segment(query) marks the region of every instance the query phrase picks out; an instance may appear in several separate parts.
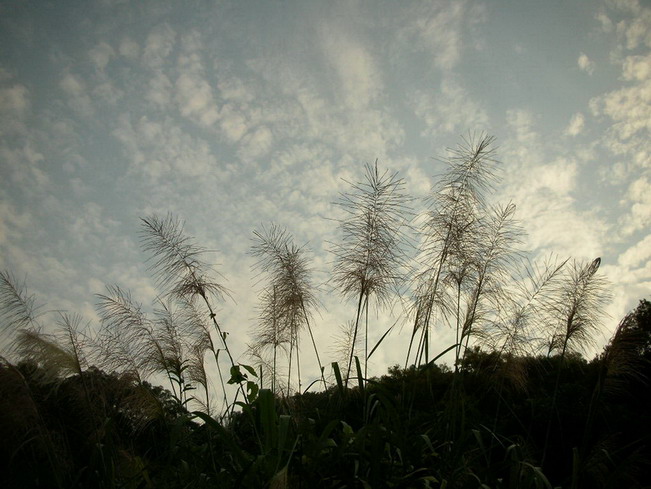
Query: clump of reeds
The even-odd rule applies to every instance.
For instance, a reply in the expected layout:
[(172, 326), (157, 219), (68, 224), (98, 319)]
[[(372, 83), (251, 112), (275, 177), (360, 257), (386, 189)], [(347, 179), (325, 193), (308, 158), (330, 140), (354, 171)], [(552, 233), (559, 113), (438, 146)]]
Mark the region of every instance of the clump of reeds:
[(368, 318), (369, 300), (373, 296), (378, 307), (386, 306), (391, 302), (393, 294), (399, 291), (403, 284), (408, 261), (405, 249), (405, 237), (403, 232), (411, 220), (410, 198), (404, 193), (405, 182), (394, 173), (379, 172), (377, 162), (373, 165), (365, 165), (365, 181), (357, 183), (346, 182), (352, 187), (352, 191), (342, 194), (338, 204), (347, 215), (339, 221), (340, 241), (330, 249), (335, 256), (332, 281), (344, 297), (355, 300), (357, 304), (351, 347), (347, 360), (346, 383), (350, 375), (357, 339), (360, 334), (360, 322), (364, 313), (364, 373), (366, 377), (368, 364)]
[(326, 388), (324, 373), (311, 325), (312, 311), (318, 306), (310, 276), (311, 272), (305, 248), (295, 244), (292, 237), (284, 230), (273, 224), (268, 228), (264, 228), (260, 231), (254, 231), (254, 243), (251, 249), (251, 254), (258, 259), (254, 268), (265, 277), (265, 285), (260, 294), (259, 325), (254, 332), (253, 352), (260, 359), (264, 358), (265, 350), (272, 350), (272, 364), (271, 374), (272, 392), (276, 389), (279, 350), (286, 350), (288, 363), (287, 390), (291, 390), (292, 363), (295, 356), (299, 393), (301, 389), (300, 358), (300, 332), (306, 328), (311, 340), (324, 388)]
[[(481, 274), (488, 272), (488, 262), (480, 263), (484, 240), (492, 231), (495, 245), (501, 245), (499, 225), (510, 219), (513, 209), (507, 206), (496, 219), (486, 223), (490, 215), (487, 211), (485, 196), (493, 187), (497, 162), (495, 158), (494, 138), (483, 134), (478, 136), (471, 135), (449, 154), (445, 162), (448, 166), (427, 201), (429, 210), (420, 229), (419, 242), (418, 271), (415, 278), (412, 312), (414, 320), (406, 363), (408, 363), (413, 345), (417, 339), (414, 364), (428, 363), (431, 355), (430, 333), (434, 318), (452, 317), (456, 331), (456, 360), (458, 360), (463, 339), (469, 337), (477, 317), (479, 300), (485, 281)], [(465, 320), (462, 320), (461, 299), (465, 292), (470, 292), (470, 301)]]

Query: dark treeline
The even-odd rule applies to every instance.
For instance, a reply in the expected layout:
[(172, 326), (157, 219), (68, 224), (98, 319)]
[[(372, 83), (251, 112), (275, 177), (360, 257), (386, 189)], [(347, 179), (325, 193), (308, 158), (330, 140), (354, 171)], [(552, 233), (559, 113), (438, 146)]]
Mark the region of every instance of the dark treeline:
[(546, 357), (506, 357), (473, 349), (456, 372), (444, 366), (394, 367), (385, 375), (346, 389), (342, 382), (324, 391), (276, 398), (265, 388), (222, 424), (202, 413), (191, 414), (171, 392), (122, 375), (106, 373), (93, 368), (65, 378), (53, 378), (39, 366), (26, 362), (15, 365), (5, 362), (0, 366), (0, 431), (3, 462), (2, 487), (144, 487), (167, 488), (194, 487), (500, 487), (509, 488), (540, 487), (647, 487), (651, 456), (651, 394), (646, 380), (651, 377), (651, 303), (642, 300), (638, 308), (625, 318), (603, 353), (589, 362), (577, 355)]
[[(342, 212), (336, 239), (329, 245), (333, 263), (327, 290), (346, 299), (351, 314), (341, 330), (336, 361), (327, 361), (315, 338), (320, 289), (313, 284), (308, 249), (295, 243), (290, 233), (274, 224), (255, 232), (252, 247), (259, 298), (258, 315), (246, 356), (233, 350), (228, 335), (242, 332), (220, 318), (221, 302), (229, 293), (205, 258), (205, 250), (185, 234), (182, 223), (171, 215), (142, 218), (141, 240), (160, 294), (148, 310), (117, 284), (96, 298), (100, 324), (86, 324), (80, 316), (64, 312), (40, 314), (35, 298), (8, 272), (0, 272), (0, 448), (6, 467), (0, 473), (1, 487), (114, 488), (258, 487), (394, 488), (540, 488), (645, 487), (649, 461), (649, 364), (651, 349), (650, 303), (645, 301), (622, 321), (604, 351), (590, 362), (581, 355), (596, 341), (610, 293), (598, 258), (586, 261), (549, 257), (541, 263), (529, 263), (513, 204), (493, 205), (486, 199), (499, 182), (493, 138), (483, 135), (466, 139), (444, 160), (446, 165), (420, 213), (414, 211), (402, 178), (367, 164), (363, 181), (349, 184), (337, 203)], [(387, 323), (408, 325), (403, 363), (379, 378), (369, 376), (369, 360), (393, 332), (378, 316), (387, 309), (400, 317)], [(435, 328), (450, 328), (452, 344), (437, 344)], [(318, 375), (306, 378), (306, 363), (318, 366)], [(452, 359), (449, 368), (439, 361), (446, 354)]]

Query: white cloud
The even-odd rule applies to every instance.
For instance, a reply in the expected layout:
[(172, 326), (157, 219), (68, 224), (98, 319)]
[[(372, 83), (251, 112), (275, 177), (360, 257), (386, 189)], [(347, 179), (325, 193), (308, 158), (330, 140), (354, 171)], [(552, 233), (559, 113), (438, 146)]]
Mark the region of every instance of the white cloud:
[(14, 147), (4, 146), (0, 146), (0, 159), (3, 165), (3, 177), (10, 178), (13, 183), (26, 188), (25, 193), (31, 193), (35, 191), (44, 193), (51, 180), (42, 167), (45, 157), (30, 138), (20, 144)]
[(596, 216), (589, 213), (575, 212), (567, 200), (559, 200), (539, 194), (522, 203), (518, 208), (517, 218), (527, 223), (526, 229), (528, 233), (527, 244), (536, 254), (546, 254), (550, 252), (568, 257), (574, 257), (578, 259), (591, 259), (604, 254), (604, 239), (608, 229), (607, 225)]
[[(10, 202), (0, 201), (0, 245), (8, 244), (11, 236), (11, 242), (15, 242), (26, 236), (34, 224), (34, 220), (32, 216), (29, 212), (19, 212)], [(8, 264), (3, 264), (3, 269), (7, 268)]]
[(252, 160), (260, 158), (268, 153), (273, 143), (273, 135), (270, 129), (265, 126), (261, 126), (252, 131), (243, 138), (239, 147), (238, 154), (242, 160)]
[(211, 127), (219, 118), (219, 108), (215, 100), (212, 87), (202, 61), (202, 45), (199, 33), (193, 31), (183, 37), (181, 42), (182, 52), (178, 58), (178, 76), (175, 83), (175, 98), (182, 115), (197, 124), (204, 127)]
[(624, 215), (623, 222), (623, 233), (630, 234), (636, 231), (645, 229), (651, 226), (651, 182), (648, 176), (641, 176), (631, 183), (622, 205), (629, 206), (628, 213)]
[(10, 71), (1, 65), (0, 68), (0, 82), (4, 82), (12, 79), (16, 76)]
[(92, 90), (92, 98), (103, 101), (109, 105), (115, 106), (124, 96), (124, 91), (118, 88), (116, 84), (112, 81), (105, 81), (95, 86)]
[(431, 176), (427, 174), (427, 172), (420, 168), (416, 162), (410, 162), (403, 174), (404, 179), (407, 183), (407, 187), (410, 191), (409, 193), (419, 198), (429, 195), (432, 185), (430, 178)]
[(232, 143), (239, 141), (248, 129), (248, 123), (244, 114), (234, 104), (226, 104), (221, 108), (220, 119), (220, 128), (223, 135)]
[(506, 113), (506, 121), (509, 128), (512, 131), (516, 141), (521, 149), (529, 148), (532, 155), (540, 154), (537, 147), (540, 143), (538, 134), (533, 130), (534, 118), (530, 111), (519, 109), (509, 109)]
[(614, 28), (613, 23), (606, 13), (602, 10), (595, 15), (595, 19), (600, 23), (603, 32), (608, 33), (612, 32)]
[(641, 9), (636, 15), (638, 16), (629, 23), (623, 24), (619, 24), (618, 29), (621, 25), (625, 25), (625, 29), (624, 33), (626, 40), (626, 49), (635, 49), (641, 45), (648, 47), (651, 47), (651, 9)]
[(478, 4), (470, 6), (465, 1), (459, 1), (448, 3), (439, 2), (423, 4), (414, 9), (404, 21), (406, 25), (402, 30), (402, 35), (411, 48), (423, 50), (430, 54), (434, 66), (446, 71), (453, 69), (459, 62), (464, 45), (464, 28), (482, 22), (486, 19), (486, 12), (484, 7)]
[(3, 120), (8, 119), (10, 114), (13, 117), (22, 117), (27, 111), (30, 105), (28, 88), (21, 84), (14, 84), (13, 86), (5, 88), (0, 88), (0, 116)]
[(100, 249), (105, 246), (107, 241), (111, 236), (111, 230), (116, 229), (117, 222), (110, 217), (101, 206), (94, 202), (90, 201), (83, 204), (80, 209), (81, 212), (71, 217), (68, 229), (70, 236), (74, 236), (77, 243), (83, 243), (83, 246), (88, 246), (96, 249)]
[(150, 78), (148, 88), (145, 99), (161, 109), (168, 108), (172, 102), (172, 96), (173, 86), (171, 82), (164, 72), (158, 71)]
[(343, 99), (345, 104), (352, 109), (357, 109), (365, 107), (375, 99), (381, 91), (383, 86), (380, 74), (369, 51), (359, 40), (355, 40), (333, 25), (324, 25), (321, 29), (321, 35), (323, 47), (326, 57), (335, 69), (339, 77), (340, 85), (343, 91)]
[(436, 93), (431, 94), (420, 91), (416, 92), (412, 98), (411, 104), (416, 116), (422, 120), (426, 128), (421, 135), (428, 137), (442, 133), (457, 134), (469, 131), (487, 130), (488, 122), (488, 116), (484, 109), (472, 99), (470, 95), (464, 88), (460, 80), (445, 77), (441, 83), (440, 90)]
[(575, 191), (578, 172), (576, 162), (561, 158), (549, 164), (532, 168), (529, 174), (529, 185), (527, 185), (527, 191), (538, 191), (542, 189), (547, 193), (551, 193), (560, 196), (569, 196)]
[(133, 60), (137, 59), (140, 53), (140, 46), (134, 41), (128, 37), (124, 37), (120, 42), (118, 50), (120, 55), (126, 58)]
[(216, 165), (216, 160), (208, 144), (202, 139), (186, 132), (172, 120), (168, 118), (158, 121), (151, 120), (146, 117), (141, 117), (134, 125), (126, 114), (120, 117), (118, 127), (112, 132), (123, 145), (132, 165), (131, 172), (145, 176), (150, 184), (155, 185), (172, 175), (176, 176), (174, 181), (180, 184), (183, 179), (192, 178), (199, 178), (210, 173)]
[[(263, 79), (267, 99), (253, 104), (226, 104), (222, 109), (222, 117), (228, 116), (233, 123), (229, 129), (237, 129), (233, 135), (240, 135), (240, 130), (269, 121), (269, 125), (273, 124), (274, 136), (279, 144), (287, 138), (299, 138), (306, 141), (317, 141), (345, 154), (353, 156), (360, 161), (369, 161), (377, 157), (382, 158), (400, 145), (404, 137), (404, 132), (401, 126), (381, 104), (377, 104), (353, 110), (345, 103), (332, 103), (330, 86), (324, 86), (323, 80), (314, 78), (310, 72), (306, 72), (303, 66), (297, 66), (280, 59), (255, 60), (249, 64)], [(348, 97), (344, 90), (342, 98)]]
[(198, 75), (189, 73), (182, 73), (176, 81), (176, 100), (179, 106), (179, 110), (183, 116), (188, 118), (203, 126), (211, 126), (219, 117), (219, 112), (214, 100), (210, 84), (202, 77)]
[(90, 118), (95, 114), (95, 110), (87, 89), (87, 84), (82, 78), (71, 73), (66, 73), (60, 81), (59, 86), (64, 93), (68, 96), (68, 106), (80, 116)]
[(645, 140), (651, 130), (651, 79), (647, 79), (633, 85), (615, 90), (604, 95), (593, 98), (590, 102), (590, 107), (594, 115), (598, 116), (603, 114), (611, 119), (613, 123), (609, 131), (609, 137), (606, 141), (610, 149), (616, 154), (630, 153), (639, 148), (640, 140), (635, 136), (639, 136)]
[(219, 76), (218, 86), (220, 97), (224, 100), (239, 103), (251, 103), (254, 99), (254, 94), (251, 88), (245, 84), (242, 80), (237, 77), (231, 76)]
[(648, 234), (647, 236), (621, 254), (618, 258), (618, 263), (622, 266), (629, 268), (637, 266), (641, 263), (651, 259), (651, 234)]
[(626, 185), (628, 181), (630, 173), (630, 165), (625, 162), (620, 161), (616, 162), (610, 162), (607, 164), (601, 166), (598, 171), (602, 182), (612, 185)]
[(595, 64), (585, 53), (581, 53), (577, 61), (577, 63), (581, 71), (583, 71), (591, 75), (594, 73), (595, 68)]
[(83, 95), (85, 91), (85, 83), (80, 78), (68, 73), (62, 79), (59, 84), (60, 88), (66, 92), (69, 95), (76, 97)]
[[(610, 6), (621, 19), (614, 24), (618, 45), (611, 58), (621, 66), (621, 87), (591, 99), (589, 105), (593, 115), (610, 124), (599, 143), (619, 159), (601, 170), (605, 180), (612, 184), (619, 184), (627, 187), (626, 193), (620, 200), (620, 213), (617, 234), (620, 241), (624, 241), (634, 233), (647, 228), (651, 223), (651, 186), (649, 182), (649, 172), (651, 160), (651, 56), (648, 49), (651, 45), (651, 9), (641, 6), (639, 2), (623, 0), (610, 2)], [(621, 263), (628, 263), (635, 250), (630, 250), (621, 257)], [(601, 21), (608, 26), (605, 12)], [(626, 53), (634, 48), (636, 53)]]
[[(651, 191), (649, 181), (649, 172), (651, 160), (651, 56), (648, 49), (651, 45), (651, 9), (644, 7), (636, 0), (618, 0), (609, 2), (609, 6), (620, 19), (614, 25), (618, 45), (611, 55), (613, 61), (621, 65), (621, 87), (591, 99), (589, 105), (593, 115), (610, 124), (599, 144), (619, 158), (601, 172), (609, 183), (627, 185), (627, 192), (620, 200), (621, 211), (617, 235), (624, 239), (635, 232), (647, 228), (651, 222)], [(610, 26), (606, 14), (602, 13), (600, 19), (603, 25)], [(626, 53), (634, 48), (636, 53)]]
[[(176, 32), (169, 24), (165, 23), (153, 28), (149, 34), (146, 41), (143, 53), (143, 61), (151, 68), (159, 68), (171, 54), (176, 41)], [(131, 49), (127, 49), (127, 52), (131, 53)]]
[(612, 289), (615, 296), (609, 310), (615, 321), (619, 321), (622, 317), (636, 307), (638, 299), (647, 298), (651, 289), (651, 234), (647, 234), (645, 237), (629, 245), (619, 256), (616, 264), (607, 264), (602, 268), (614, 285)]
[(626, 57), (623, 64), (623, 79), (629, 81), (644, 81), (651, 78), (651, 54), (644, 56), (635, 55)]
[(589, 259), (603, 254), (608, 228), (607, 222), (595, 212), (578, 210), (574, 207), (579, 179), (579, 165), (575, 159), (562, 156), (549, 156), (553, 153), (536, 129), (533, 117), (528, 111), (512, 110), (507, 113), (507, 122), (511, 131), (510, 136), (501, 144), (500, 158), (506, 170), (503, 174), (503, 184), (498, 196), (501, 201), (513, 201), (517, 206), (516, 217), (522, 222), (528, 234), (526, 246), (538, 254), (552, 252), (581, 259)]
[(115, 56), (115, 52), (111, 46), (104, 42), (100, 42), (97, 46), (90, 50), (89, 55), (90, 58), (97, 68), (101, 71), (105, 69), (111, 58)]
[[(642, 46), (651, 47), (651, 9), (647, 7), (643, 7), (638, 0), (609, 0), (608, 4), (610, 8), (626, 15), (631, 18), (621, 20), (616, 23), (616, 33), (623, 43), (625, 48), (630, 50)], [(607, 18), (606, 14), (600, 14), (604, 17)]]
[(582, 113), (575, 113), (572, 117), (568, 126), (565, 131), (565, 134), (571, 136), (577, 136), (583, 131), (585, 123), (585, 119)]
[(88, 197), (91, 193), (91, 187), (85, 183), (84, 183), (82, 179), (78, 177), (74, 177), (69, 180), (69, 184), (74, 196), (78, 199), (83, 199)]
[(23, 138), (25, 134), (29, 132), (28, 125), (31, 106), (31, 100), (30, 93), (27, 87), (22, 84), (16, 83), (10, 86), (0, 87), (0, 138), (5, 137), (9, 141), (15, 138)]

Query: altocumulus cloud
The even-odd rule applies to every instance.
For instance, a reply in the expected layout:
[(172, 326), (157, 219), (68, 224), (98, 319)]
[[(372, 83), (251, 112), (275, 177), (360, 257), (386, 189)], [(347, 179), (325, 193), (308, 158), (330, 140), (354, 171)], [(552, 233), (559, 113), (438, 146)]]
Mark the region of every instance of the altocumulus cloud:
[[(274, 221), (311, 248), (317, 282), (324, 283), (331, 274), (327, 240), (335, 240), (337, 207), (332, 204), (350, 181), (360, 180), (364, 163), (375, 161), (405, 177), (409, 193), (422, 198), (444, 166), (439, 158), (464, 135), (482, 130), (497, 135), (502, 182), (495, 200), (516, 203), (534, 259), (554, 254), (592, 260), (599, 255), (616, 291), (608, 329), (647, 292), (651, 277), (649, 262), (651, 119), (651, 9), (636, 0), (584, 2), (569, 17), (559, 18), (552, 5), (531, 1), (517, 2), (521, 10), (537, 8), (543, 16), (519, 16), (516, 21), (489, 1), (333, 3), (325, 6), (315, 2), (174, 2), (168, 1), (56, 3), (42, 7), (9, 0), (0, 9), (0, 266), (28, 278), (28, 284), (52, 307), (82, 311), (92, 318), (93, 293), (104, 283), (120, 283), (146, 304), (157, 295), (138, 246), (138, 216), (172, 211), (187, 222), (187, 230), (211, 251), (210, 259), (223, 274), (235, 300), (223, 303), (220, 313), (242, 355), (255, 319), (255, 280), (248, 254), (252, 230)], [(354, 307), (324, 286), (315, 340), (325, 348), (338, 326), (350, 318)], [(404, 360), (405, 335), (392, 334), (376, 356), (373, 374)], [(398, 305), (393, 314), (379, 315), (378, 332), (404, 314)], [(441, 345), (449, 345), (453, 332), (444, 326), (436, 331)], [(559, 37), (568, 41), (562, 49), (555, 47)]]

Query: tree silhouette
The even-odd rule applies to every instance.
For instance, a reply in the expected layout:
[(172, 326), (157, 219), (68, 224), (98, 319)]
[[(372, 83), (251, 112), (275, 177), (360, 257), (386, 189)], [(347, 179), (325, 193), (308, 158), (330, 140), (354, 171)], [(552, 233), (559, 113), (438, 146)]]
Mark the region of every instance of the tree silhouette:
[(644, 357), (647, 361), (651, 361), (651, 302), (645, 299), (642, 299), (636, 309), (625, 317), (620, 324), (618, 332), (621, 330), (621, 334), (635, 338), (637, 342), (636, 352), (639, 356)]

